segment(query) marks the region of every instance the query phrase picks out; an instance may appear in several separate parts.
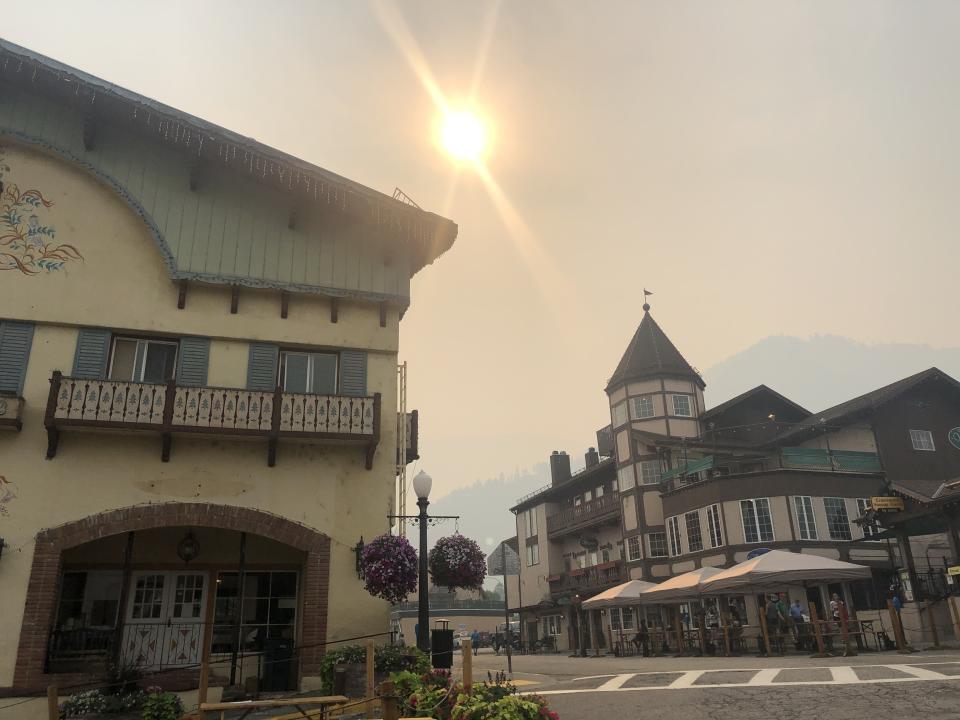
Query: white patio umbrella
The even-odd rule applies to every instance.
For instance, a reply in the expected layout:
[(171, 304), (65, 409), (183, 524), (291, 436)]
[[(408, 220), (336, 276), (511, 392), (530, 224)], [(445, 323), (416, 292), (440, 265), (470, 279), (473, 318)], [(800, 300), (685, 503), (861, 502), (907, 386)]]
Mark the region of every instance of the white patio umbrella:
[(706, 580), (724, 571), (720, 568), (703, 567), (698, 569), (673, 577), (654, 586), (642, 593), (639, 601), (644, 604), (673, 603), (699, 598), (702, 593), (700, 586)]
[(821, 582), (864, 579), (871, 577), (871, 568), (811, 554), (772, 550), (704, 578), (698, 587), (702, 594), (725, 594), (734, 591), (752, 590), (761, 591), (781, 588), (785, 585), (800, 584), (809, 581)]
[(640, 596), (645, 590), (657, 586), (653, 583), (637, 580), (631, 580), (627, 582), (609, 589), (583, 602), (583, 607), (590, 610), (613, 607), (636, 605)]

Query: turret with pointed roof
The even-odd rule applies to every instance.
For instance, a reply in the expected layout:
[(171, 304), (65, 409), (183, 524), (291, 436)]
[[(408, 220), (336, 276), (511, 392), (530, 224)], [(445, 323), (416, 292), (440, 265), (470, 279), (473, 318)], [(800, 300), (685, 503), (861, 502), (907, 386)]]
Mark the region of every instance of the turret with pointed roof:
[(607, 385), (606, 390), (608, 394), (618, 386), (633, 380), (673, 377), (693, 380), (702, 389), (706, 386), (699, 374), (684, 358), (650, 314), (648, 304), (644, 304), (644, 316), (632, 339)]

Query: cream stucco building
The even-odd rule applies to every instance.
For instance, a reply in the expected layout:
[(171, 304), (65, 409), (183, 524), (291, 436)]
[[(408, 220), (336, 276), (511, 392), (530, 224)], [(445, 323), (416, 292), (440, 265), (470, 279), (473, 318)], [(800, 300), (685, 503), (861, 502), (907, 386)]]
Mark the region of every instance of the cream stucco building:
[(453, 245), (457, 225), (302, 161), (13, 45), (0, 43), (0, 538), (0, 687), (7, 695), (85, 679), (113, 660), (145, 670), (196, 665), (207, 637), (223, 677), (255, 674), (266, 652), (293, 642), (297, 661), (278, 682), (293, 684), (316, 675), (324, 642), (388, 630), (388, 605), (365, 594), (355, 569), (354, 544), (388, 529), (397, 469), (397, 364), (400, 321), (409, 304), (410, 278)]

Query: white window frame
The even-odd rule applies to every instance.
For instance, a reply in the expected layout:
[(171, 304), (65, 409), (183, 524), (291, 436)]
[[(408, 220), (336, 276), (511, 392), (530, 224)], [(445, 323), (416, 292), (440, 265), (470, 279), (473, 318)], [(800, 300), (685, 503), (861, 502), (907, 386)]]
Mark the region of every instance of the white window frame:
[[(880, 529), (873, 525), (863, 525), (861, 528), (863, 532), (864, 540), (874, 540), (876, 535), (879, 535)], [(861, 518), (870, 507), (870, 498), (857, 498), (857, 505), (859, 516)]]
[[(643, 460), (637, 463), (640, 473), (642, 485), (653, 485), (661, 483), (662, 474), (659, 458), (652, 460)], [(648, 474), (648, 468), (652, 470)], [(648, 477), (651, 478), (648, 482)]]
[(688, 552), (692, 553), (704, 550), (703, 539), (703, 535), (700, 520), (699, 510), (694, 510), (684, 514), (684, 523), (686, 531)]
[(677, 516), (667, 517), (667, 526), (668, 548), (670, 557), (676, 557), (682, 555), (682, 541), (679, 526), (679, 521)]
[[(112, 339), (111, 347), (110, 364), (107, 376), (110, 380), (141, 383), (145, 382), (143, 378), (147, 359), (147, 353), (150, 345), (164, 345), (173, 346), (175, 351), (173, 360), (172, 379), (177, 378), (177, 367), (179, 359), (179, 342), (175, 340), (166, 340), (147, 338), (139, 338), (127, 336), (117, 336)], [(113, 374), (117, 341), (135, 343), (134, 358), (133, 378), (114, 378)], [(136, 359), (139, 354), (142, 361), (136, 367)]]
[(629, 562), (637, 561), (642, 559), (641, 541), (639, 536), (632, 536), (627, 539), (627, 558)]
[[(846, 504), (846, 499), (842, 497), (823, 497), (825, 515), (827, 519), (827, 529), (830, 540), (835, 541), (851, 541), (853, 538), (852, 528)], [(830, 505), (841, 511), (844, 522), (842, 528), (831, 521), (831, 516)], [(848, 537), (837, 537), (837, 534), (846, 534)], [(829, 503), (828, 501), (838, 501)]]
[(721, 515), (722, 510), (719, 504), (714, 504), (706, 507), (711, 548), (723, 547), (724, 543), (724, 539)]
[(601, 486), (597, 486), (594, 490), (594, 497), (598, 499), (604, 496), (604, 488), (601, 484)]
[(655, 417), (655, 409), (652, 395), (644, 395), (632, 398), (632, 406), (634, 419), (647, 419)]
[(813, 510), (813, 500), (811, 496), (793, 496), (794, 512), (797, 524), (799, 539), (803, 541), (815, 541), (819, 540), (815, 514)]
[[(679, 417), (690, 418), (694, 417), (694, 410), (695, 404), (691, 395), (687, 394), (672, 394), (672, 400), (673, 408), (675, 417)], [(680, 412), (677, 402), (681, 398), (685, 400), (687, 404), (687, 412), (685, 413)]]
[(280, 365), (283, 372), (283, 388), (285, 392), (295, 392), (286, 390), (287, 374), (287, 367), (288, 359), (292, 356), (301, 356), (307, 358), (306, 382), (306, 389), (304, 394), (317, 394), (313, 388), (314, 378), (314, 369), (315, 361), (318, 356), (332, 357), (334, 361), (333, 394), (335, 394), (339, 387), (340, 359), (338, 354), (334, 352), (301, 351), (295, 350), (289, 351), (281, 351)]
[[(775, 532), (769, 498), (751, 498), (740, 500), (741, 522), (745, 544), (756, 544), (775, 541)], [(765, 536), (760, 521), (760, 514), (758, 510), (762, 503), (766, 510), (766, 516), (769, 521), (769, 536)], [(745, 507), (748, 503), (751, 508), (753, 513), (752, 522), (752, 527), (757, 539), (753, 540), (749, 539), (748, 532), (748, 518), (745, 512)]]
[(626, 465), (626, 466), (619, 468), (617, 472), (618, 476), (618, 491), (626, 491), (632, 489), (636, 484), (633, 465)]
[(537, 541), (532, 543), (526, 543), (526, 558), (528, 567), (534, 566), (540, 564), (539, 544)]
[(909, 432), (913, 449), (919, 451), (932, 452), (936, 451), (935, 443), (932, 432), (928, 430), (910, 429)]
[[(650, 558), (664, 558), (669, 557), (669, 543), (667, 531), (661, 532), (652, 532), (647, 534), (647, 545)], [(662, 553), (660, 552), (660, 548), (655, 547), (653, 542), (654, 536), (663, 540)]]

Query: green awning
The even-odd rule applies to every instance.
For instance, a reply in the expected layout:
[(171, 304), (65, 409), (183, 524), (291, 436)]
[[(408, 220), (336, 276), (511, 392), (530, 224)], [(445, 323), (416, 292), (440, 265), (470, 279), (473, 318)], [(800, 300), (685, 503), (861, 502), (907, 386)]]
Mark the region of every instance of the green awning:
[(713, 468), (714, 464), (714, 456), (711, 455), (704, 458), (690, 461), (686, 464), (668, 471), (663, 474), (661, 480), (667, 480), (676, 477), (693, 474)]

